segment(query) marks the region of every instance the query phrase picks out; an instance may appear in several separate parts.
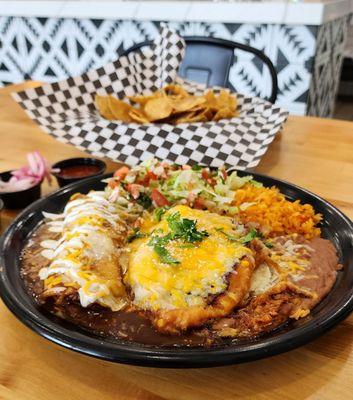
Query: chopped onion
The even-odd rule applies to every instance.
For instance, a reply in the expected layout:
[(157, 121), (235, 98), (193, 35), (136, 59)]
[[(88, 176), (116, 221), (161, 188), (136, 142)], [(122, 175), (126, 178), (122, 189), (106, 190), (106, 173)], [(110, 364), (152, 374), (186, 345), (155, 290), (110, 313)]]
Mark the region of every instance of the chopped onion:
[(11, 177), (6, 183), (0, 179), (0, 192), (6, 192), (6, 193), (22, 191), (30, 188), (40, 183), (43, 179), (47, 179), (50, 185), (51, 181), (50, 173), (55, 171), (51, 169), (51, 167), (46, 160), (42, 157), (38, 151), (36, 151), (27, 154), (28, 165), (20, 168), (11, 172)]

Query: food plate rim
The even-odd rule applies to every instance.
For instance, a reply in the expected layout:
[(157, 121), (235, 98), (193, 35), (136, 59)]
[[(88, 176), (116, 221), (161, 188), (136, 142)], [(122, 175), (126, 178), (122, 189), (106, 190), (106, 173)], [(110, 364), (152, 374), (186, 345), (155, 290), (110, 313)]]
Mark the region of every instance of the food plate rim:
[[(22, 211), (12, 222), (0, 239), (0, 296), (7, 307), (22, 323), (41, 336), (57, 344), (80, 353), (109, 361), (142, 366), (176, 368), (196, 368), (226, 365), (252, 361), (282, 353), (294, 349), (311, 341), (324, 333), (346, 318), (353, 310), (353, 286), (341, 299), (339, 305), (314, 327), (313, 320), (294, 329), (290, 329), (274, 337), (269, 335), (257, 342), (229, 344), (219, 347), (203, 348), (181, 347), (175, 348), (145, 345), (120, 341), (114, 341), (79, 332), (73, 331), (53, 321), (49, 318), (36, 307), (34, 312), (26, 307), (26, 304), (17, 297), (10, 281), (5, 263), (5, 254), (13, 236), (30, 217), (41, 211), (40, 206), (49, 200), (86, 185), (90, 183), (97, 184), (103, 179), (111, 176), (111, 174), (105, 174), (84, 179), (66, 186), (36, 201)], [(343, 213), (330, 203), (319, 196), (305, 189), (284, 180), (251, 171), (245, 171), (232, 168), (230, 170), (235, 170), (241, 175), (251, 174), (256, 179), (273, 181), (273, 185), (280, 184), (286, 186), (297, 193), (304, 194), (314, 200), (320, 202), (346, 224), (350, 238), (350, 248), (353, 249), (353, 222)], [(353, 268), (353, 264), (348, 267)]]

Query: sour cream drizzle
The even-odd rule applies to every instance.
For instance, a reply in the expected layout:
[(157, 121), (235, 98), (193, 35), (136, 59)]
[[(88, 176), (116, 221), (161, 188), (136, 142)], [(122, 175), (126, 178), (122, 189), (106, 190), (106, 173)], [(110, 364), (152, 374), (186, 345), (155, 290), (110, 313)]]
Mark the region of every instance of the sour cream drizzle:
[(126, 228), (118, 212), (118, 208), (106, 199), (106, 192), (92, 191), (85, 196), (71, 200), (67, 204), (62, 214), (43, 213), (48, 220), (49, 230), (62, 234), (58, 240), (45, 240), (40, 244), (43, 248), (42, 255), (51, 261), (50, 266), (40, 269), (39, 276), (44, 282), (45, 287), (49, 290), (64, 286), (65, 287), (73, 286), (77, 288), (81, 306), (86, 307), (95, 301), (114, 310), (120, 309), (124, 305), (124, 301), (113, 293), (114, 289), (113, 285), (105, 282), (92, 270), (91, 265), (110, 259), (116, 250), (111, 237), (118, 234)]

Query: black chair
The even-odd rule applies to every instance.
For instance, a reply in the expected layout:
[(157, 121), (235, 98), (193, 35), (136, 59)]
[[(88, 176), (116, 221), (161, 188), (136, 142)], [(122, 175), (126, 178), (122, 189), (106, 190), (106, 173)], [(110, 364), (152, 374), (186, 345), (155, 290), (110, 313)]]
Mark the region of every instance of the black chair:
[[(234, 50), (237, 49), (254, 54), (259, 59), (268, 67), (270, 73), (272, 84), (271, 95), (267, 100), (274, 104), (277, 98), (278, 88), (277, 73), (271, 61), (262, 51), (247, 45), (227, 40), (216, 38), (192, 36), (194, 37), (184, 37), (186, 44), (186, 51), (185, 56), (179, 70), (179, 75), (183, 78), (206, 84), (208, 86), (214, 86), (231, 87), (229, 80), (229, 75), (230, 69), (234, 62)], [(152, 45), (152, 41), (147, 41), (133, 45), (121, 54), (126, 55), (143, 47)]]

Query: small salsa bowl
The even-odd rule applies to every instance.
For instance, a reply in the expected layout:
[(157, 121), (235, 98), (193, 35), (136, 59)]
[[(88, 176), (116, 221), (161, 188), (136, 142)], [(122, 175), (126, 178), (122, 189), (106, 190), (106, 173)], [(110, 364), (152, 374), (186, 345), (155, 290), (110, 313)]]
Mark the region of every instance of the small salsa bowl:
[[(0, 192), (0, 198), (3, 202), (6, 209), (19, 209), (24, 208), (36, 200), (40, 198), (41, 194), (41, 186), (42, 180), (35, 185), (27, 189), (13, 192)], [(10, 180), (12, 170), (0, 173), (0, 179), (6, 182)]]
[(106, 171), (106, 164), (102, 161), (98, 159), (92, 158), (71, 158), (69, 159), (63, 160), (56, 163), (51, 167), (54, 169), (58, 169), (61, 171), (52, 173), (56, 178), (59, 186), (62, 187), (74, 182), (90, 177), (102, 174)]

